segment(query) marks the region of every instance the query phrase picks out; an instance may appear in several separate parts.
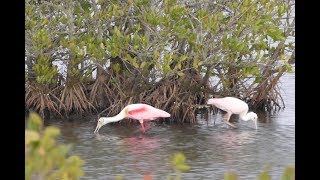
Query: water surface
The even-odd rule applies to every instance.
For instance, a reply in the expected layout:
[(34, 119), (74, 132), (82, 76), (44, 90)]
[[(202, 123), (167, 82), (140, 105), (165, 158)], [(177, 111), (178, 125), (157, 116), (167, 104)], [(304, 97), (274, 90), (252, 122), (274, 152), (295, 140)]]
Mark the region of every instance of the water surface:
[(182, 179), (223, 179), (223, 176), (226, 171), (233, 171), (237, 173), (241, 179), (245, 180), (256, 179), (258, 175), (266, 165), (271, 165), (270, 173), (273, 179), (280, 179), (284, 169), (288, 165), (295, 164), (295, 85), (294, 74), (287, 74), (281, 78), (282, 95), (286, 105), (285, 109), (276, 114), (258, 113), (259, 120), (258, 125), (258, 130), (254, 130), (254, 124), (250, 122), (239, 121), (235, 124), (240, 128), (236, 129), (227, 128), (222, 122), (222, 113), (211, 115), (207, 121), (199, 115), (199, 121), (196, 125), (186, 124), (179, 124), (157, 123), (151, 124), (151, 128), (143, 135), (139, 132), (140, 124), (129, 125), (125, 123), (120, 123), (112, 125), (106, 125), (101, 128), (98, 135), (93, 134), (96, 124), (96, 119), (88, 120), (81, 120), (74, 122), (67, 122), (59, 120), (49, 123), (49, 125), (54, 125), (61, 128), (61, 136), (59, 136), (58, 141), (64, 143), (73, 143), (73, 148), (69, 154), (79, 155), (86, 163), (84, 167), (85, 175), (80, 179), (115, 179), (116, 175), (121, 175), (125, 179), (143, 179), (143, 175), (151, 175), (153, 179), (165, 179), (169, 175), (174, 175), (170, 162), (170, 157), (176, 152), (183, 152), (188, 160), (185, 162), (191, 166), (191, 170), (183, 175)]

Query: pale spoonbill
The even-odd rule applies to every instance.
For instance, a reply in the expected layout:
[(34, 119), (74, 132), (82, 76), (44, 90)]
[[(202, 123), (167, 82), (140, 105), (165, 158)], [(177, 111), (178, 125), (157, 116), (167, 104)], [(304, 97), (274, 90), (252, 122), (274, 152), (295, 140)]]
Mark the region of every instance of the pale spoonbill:
[(214, 98), (208, 99), (207, 104), (209, 104), (213, 105), (218, 108), (226, 112), (227, 112), (225, 119), (225, 122), (229, 125), (235, 128), (236, 128), (236, 126), (229, 122), (230, 118), (232, 114), (238, 114), (240, 119), (244, 120), (245, 121), (251, 120), (255, 123), (255, 127), (257, 130), (257, 114), (253, 112), (248, 112), (249, 108), (246, 102), (243, 101), (237, 98), (231, 97), (226, 97), (222, 98)]
[(102, 126), (108, 123), (112, 122), (116, 122), (121, 120), (125, 118), (129, 118), (137, 120), (140, 122), (143, 132), (145, 132), (144, 126), (143, 123), (145, 121), (149, 121), (154, 120), (158, 118), (165, 118), (170, 117), (170, 114), (165, 111), (156, 108), (147, 104), (144, 104), (141, 103), (137, 104), (131, 104), (126, 106), (120, 113), (115, 116), (111, 117), (103, 117), (99, 118), (96, 128), (94, 132), (95, 133), (97, 133)]

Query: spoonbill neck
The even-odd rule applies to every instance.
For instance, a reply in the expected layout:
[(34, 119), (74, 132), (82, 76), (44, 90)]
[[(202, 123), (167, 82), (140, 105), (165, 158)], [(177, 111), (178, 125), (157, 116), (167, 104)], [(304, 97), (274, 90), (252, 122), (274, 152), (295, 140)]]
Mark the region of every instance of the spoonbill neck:
[(121, 120), (127, 117), (126, 109), (123, 109), (120, 113), (115, 116), (111, 117), (108, 117), (108, 123), (111, 122), (116, 122)]

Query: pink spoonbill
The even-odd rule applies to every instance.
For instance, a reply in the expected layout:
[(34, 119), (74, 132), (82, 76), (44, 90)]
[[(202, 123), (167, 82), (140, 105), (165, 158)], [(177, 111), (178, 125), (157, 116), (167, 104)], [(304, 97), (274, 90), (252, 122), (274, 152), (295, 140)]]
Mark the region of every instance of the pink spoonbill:
[(232, 114), (238, 114), (240, 119), (244, 120), (245, 121), (251, 120), (255, 123), (255, 127), (257, 130), (257, 114), (253, 112), (248, 112), (249, 108), (247, 104), (243, 101), (237, 98), (231, 97), (226, 97), (222, 98), (214, 98), (208, 99), (207, 104), (209, 104), (213, 105), (218, 108), (228, 113), (225, 116), (225, 122), (229, 125), (235, 128), (236, 128), (236, 126), (229, 122), (230, 118)]
[(170, 114), (165, 111), (156, 108), (147, 104), (144, 104), (140, 103), (138, 104), (130, 104), (125, 107), (120, 113), (115, 116), (111, 117), (103, 117), (99, 118), (96, 128), (94, 132), (95, 133), (97, 133), (102, 126), (108, 123), (115, 122), (119, 121), (125, 118), (129, 118), (137, 120), (140, 122), (142, 129), (143, 133), (145, 131), (143, 123), (145, 121), (150, 121), (155, 120), (159, 118), (165, 118), (170, 117)]

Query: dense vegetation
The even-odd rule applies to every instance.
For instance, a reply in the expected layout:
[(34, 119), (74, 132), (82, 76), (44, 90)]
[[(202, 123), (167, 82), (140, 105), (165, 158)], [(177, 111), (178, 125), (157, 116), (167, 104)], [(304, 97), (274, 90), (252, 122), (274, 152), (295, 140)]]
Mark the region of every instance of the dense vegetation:
[(277, 85), (280, 77), (286, 72), (291, 71), (291, 66), (288, 62), (294, 55), (295, 42), (287, 42), (295, 37), (294, 1), (288, 0), (202, 0), (198, 1), (168, 0), (62, 0), (25, 0), (25, 37), (26, 93), (25, 97), (26, 109), (32, 109), (42, 114), (63, 115), (107, 112), (111, 115), (117, 114), (126, 104), (139, 102), (147, 103), (170, 112), (173, 118), (183, 122), (196, 122), (197, 104), (204, 104), (210, 96), (236, 96), (248, 102), (251, 108), (270, 111), (285, 107)]

